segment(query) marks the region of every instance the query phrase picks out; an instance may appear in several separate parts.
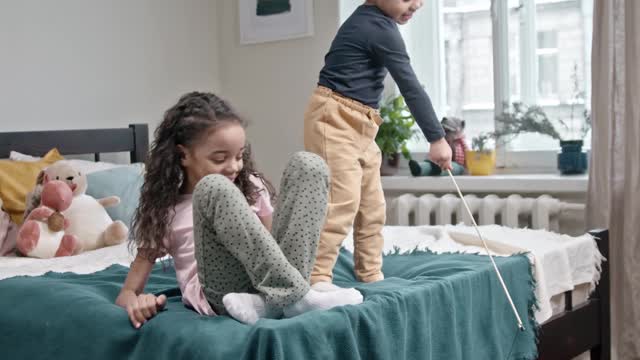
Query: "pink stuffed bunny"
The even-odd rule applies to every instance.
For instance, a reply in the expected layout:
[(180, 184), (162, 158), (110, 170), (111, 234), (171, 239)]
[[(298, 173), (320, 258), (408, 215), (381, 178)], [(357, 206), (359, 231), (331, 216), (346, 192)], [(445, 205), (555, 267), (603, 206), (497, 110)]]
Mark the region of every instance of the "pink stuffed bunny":
[(70, 225), (61, 213), (70, 207), (73, 197), (72, 189), (64, 181), (54, 180), (44, 184), (41, 196), (41, 205), (32, 211), (19, 229), (16, 247), (20, 253), (26, 256), (40, 258), (47, 258), (72, 255), (77, 249), (79, 240), (73, 235), (65, 233), (65, 229)]

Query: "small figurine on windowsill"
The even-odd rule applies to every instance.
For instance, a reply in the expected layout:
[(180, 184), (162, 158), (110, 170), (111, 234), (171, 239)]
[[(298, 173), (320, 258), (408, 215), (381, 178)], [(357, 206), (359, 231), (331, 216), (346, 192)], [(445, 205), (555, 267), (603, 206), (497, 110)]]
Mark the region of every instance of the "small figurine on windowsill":
[[(441, 124), (445, 131), (445, 138), (452, 150), (452, 175), (464, 175), (466, 168), (465, 153), (468, 148), (465, 139), (464, 133), (465, 121), (454, 117), (446, 117), (442, 119)], [(412, 160), (408, 162), (412, 176), (444, 176), (448, 173), (443, 171), (439, 166), (428, 159), (421, 161)]]
[(445, 131), (445, 138), (452, 150), (452, 160), (466, 168), (465, 153), (468, 149), (465, 139), (464, 131), (465, 125), (465, 121), (461, 119), (453, 117), (444, 117), (441, 122), (441, 124)]

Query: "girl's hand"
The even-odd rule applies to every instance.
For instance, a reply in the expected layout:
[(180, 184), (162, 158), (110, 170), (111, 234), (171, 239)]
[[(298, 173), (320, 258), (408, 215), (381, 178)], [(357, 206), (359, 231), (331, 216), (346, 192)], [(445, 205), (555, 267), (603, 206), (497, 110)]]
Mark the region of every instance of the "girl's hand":
[(129, 318), (133, 326), (137, 329), (149, 319), (155, 315), (158, 311), (163, 309), (166, 303), (166, 296), (162, 295), (158, 297), (151, 294), (142, 294), (149, 275), (151, 272), (155, 261), (150, 260), (149, 253), (145, 253), (146, 249), (139, 249), (138, 253), (132, 263), (128, 274), (122, 289), (115, 302), (118, 305), (126, 309)]
[(122, 291), (116, 300), (116, 304), (126, 309), (130, 320), (133, 326), (137, 329), (141, 327), (148, 320), (154, 316), (165, 307), (167, 299), (165, 295), (156, 296), (152, 294), (143, 294), (137, 295), (131, 291)]
[(430, 144), (429, 157), (430, 160), (438, 165), (443, 170), (452, 169), (451, 161), (452, 159), (452, 152), (451, 148), (447, 142), (444, 137)]
[(268, 216), (260, 217), (259, 215), (259, 218), (261, 222), (268, 231), (271, 232), (272, 228), (272, 222), (273, 218), (272, 215), (266, 215)]

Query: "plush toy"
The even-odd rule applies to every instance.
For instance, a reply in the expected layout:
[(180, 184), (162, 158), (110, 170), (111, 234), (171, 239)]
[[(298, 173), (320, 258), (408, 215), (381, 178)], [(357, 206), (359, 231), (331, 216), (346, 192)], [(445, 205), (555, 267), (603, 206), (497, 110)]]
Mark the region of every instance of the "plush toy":
[(41, 194), (41, 205), (31, 211), (19, 230), (16, 245), (18, 250), (22, 255), (39, 258), (47, 258), (72, 255), (78, 246), (77, 238), (70, 234), (65, 234), (65, 230), (69, 224), (61, 213), (70, 207), (73, 196), (72, 192), (68, 185), (61, 181), (50, 181), (43, 186)]
[(444, 117), (441, 123), (445, 131), (445, 138), (452, 150), (452, 161), (466, 167), (465, 157), (465, 153), (468, 148), (467, 144), (466, 144), (464, 135), (465, 121), (454, 117)]
[[(106, 211), (105, 207), (117, 205), (120, 201), (119, 197), (113, 196), (97, 200), (85, 193), (87, 188), (87, 177), (81, 172), (76, 170), (67, 162), (59, 161), (46, 168), (38, 179), (45, 186), (49, 181), (60, 180), (67, 184), (73, 195), (69, 208), (61, 212), (69, 224), (65, 229), (65, 234), (73, 235), (79, 240), (74, 252), (93, 250), (101, 247), (119, 244), (127, 240), (128, 228), (120, 221), (113, 221)], [(32, 195), (31, 193), (32, 202), (37, 201), (40, 191), (37, 186)], [(44, 193), (44, 187), (41, 192)]]
[(17, 232), (17, 228), (16, 224), (12, 222), (10, 217), (8, 213), (4, 211), (3, 205), (3, 201), (0, 197), (0, 256), (5, 256), (10, 255), (15, 252), (16, 244)]
[[(429, 160), (422, 161), (420, 162), (413, 159), (409, 161), (409, 166), (411, 174), (416, 177), (421, 176), (444, 176), (448, 175), (448, 172), (444, 171), (435, 163)], [(450, 163), (452, 167), (451, 171), (452, 175), (463, 175), (466, 169), (461, 165), (454, 161)]]

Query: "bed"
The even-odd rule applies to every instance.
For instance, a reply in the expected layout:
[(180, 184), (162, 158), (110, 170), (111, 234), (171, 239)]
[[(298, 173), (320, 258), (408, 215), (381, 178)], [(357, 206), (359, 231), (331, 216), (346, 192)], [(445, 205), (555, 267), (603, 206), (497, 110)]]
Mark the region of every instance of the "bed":
[[(130, 327), (125, 313), (113, 303), (126, 274), (130, 254), (124, 246), (108, 248), (66, 259), (67, 263), (49, 267), (65, 272), (22, 271), (25, 276), (5, 277), (0, 282), (0, 305), (4, 310), (0, 316), (0, 346), (4, 358), (238, 358), (441, 359), (532, 359), (568, 359), (590, 350), (592, 359), (610, 359), (608, 262), (603, 263), (598, 285), (587, 300), (574, 306), (571, 291), (564, 293), (565, 309), (536, 327), (534, 316), (535, 305), (534, 281), (529, 258), (523, 254), (496, 258), (497, 262), (525, 324), (526, 332), (516, 331), (515, 320), (486, 256), (460, 253), (437, 254), (431, 251), (416, 250), (406, 254), (393, 252), (385, 256), (384, 269), (387, 279), (377, 284), (357, 284), (352, 271), (352, 258), (347, 250), (342, 251), (334, 273), (336, 282), (342, 286), (356, 286), (366, 296), (363, 304), (307, 314), (287, 320), (262, 320), (253, 328), (226, 317), (205, 318), (183, 306), (170, 262), (156, 264), (146, 291), (168, 294), (168, 308), (138, 331)], [(148, 149), (148, 130), (146, 125), (134, 124), (127, 128), (0, 133), (0, 158), (8, 158), (10, 150), (39, 155), (56, 146), (62, 154), (93, 154), (97, 162), (101, 153), (129, 152), (131, 162), (144, 162)], [(602, 255), (608, 259), (608, 231), (600, 230), (591, 232)], [(0, 259), (0, 276), (4, 265), (25, 259)], [(11, 269), (29, 267), (13, 263)]]

